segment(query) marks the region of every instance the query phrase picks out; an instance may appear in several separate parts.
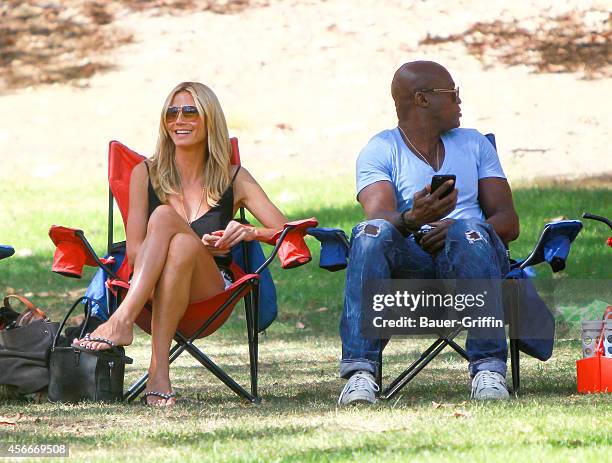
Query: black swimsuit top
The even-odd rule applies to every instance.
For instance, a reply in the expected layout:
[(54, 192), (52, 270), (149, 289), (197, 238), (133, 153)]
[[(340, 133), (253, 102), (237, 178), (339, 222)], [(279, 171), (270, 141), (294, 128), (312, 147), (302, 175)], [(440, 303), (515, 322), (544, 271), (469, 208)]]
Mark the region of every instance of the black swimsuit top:
[[(240, 169), (239, 165), (229, 185), (221, 197), (217, 205), (211, 208), (204, 214), (192, 222), (190, 226), (201, 239), (204, 234), (210, 234), (215, 231), (224, 230), (232, 219), (234, 214), (233, 207), (234, 200), (233, 189), (233, 183)], [(155, 192), (151, 182), (148, 163), (144, 162), (148, 173), (148, 217), (150, 217), (154, 210), (159, 206), (163, 204)], [(218, 267), (228, 269), (232, 261), (231, 252), (224, 256), (215, 256), (214, 258)]]

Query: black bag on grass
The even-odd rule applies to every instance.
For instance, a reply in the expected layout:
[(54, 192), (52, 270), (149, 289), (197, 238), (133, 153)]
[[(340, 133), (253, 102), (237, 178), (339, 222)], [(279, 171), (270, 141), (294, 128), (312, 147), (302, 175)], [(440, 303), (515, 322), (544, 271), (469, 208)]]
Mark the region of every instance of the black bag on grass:
[[(4, 305), (1, 309), (6, 320), (11, 320), (11, 329), (0, 329), (0, 384), (9, 386), (18, 394), (28, 394), (42, 390), (48, 385), (49, 380), (48, 363), (48, 354), (54, 337), (58, 331), (59, 323), (49, 321), (41, 310), (24, 297), (12, 294), (4, 299)], [(10, 316), (13, 311), (9, 303), (9, 298), (19, 299), (28, 309), (15, 318)]]
[(77, 305), (86, 300), (86, 317), (79, 338), (83, 337), (85, 329), (88, 325), (91, 312), (91, 300), (85, 297), (76, 301), (65, 316), (53, 340), (49, 358), (49, 377), (48, 399), (53, 402), (76, 402), (85, 401), (110, 402), (123, 400), (124, 372), (126, 363), (132, 363), (132, 359), (124, 355), (122, 348), (115, 348), (111, 351), (92, 351), (84, 348), (74, 347), (58, 347), (59, 336), (67, 320)]

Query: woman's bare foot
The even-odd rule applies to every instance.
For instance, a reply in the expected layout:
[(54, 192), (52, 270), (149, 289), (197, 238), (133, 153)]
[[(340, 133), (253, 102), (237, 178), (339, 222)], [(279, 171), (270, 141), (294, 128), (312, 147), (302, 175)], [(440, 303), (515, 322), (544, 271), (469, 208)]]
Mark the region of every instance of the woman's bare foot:
[(169, 378), (155, 378), (150, 375), (145, 392), (145, 400), (147, 405), (171, 407), (175, 405), (176, 401), (171, 386)]
[(116, 317), (111, 316), (109, 320), (96, 328), (88, 337), (81, 339), (74, 339), (73, 344), (92, 350), (108, 350), (111, 346), (105, 342), (97, 342), (89, 340), (89, 338), (102, 338), (112, 342), (116, 346), (129, 346), (133, 341), (133, 324), (124, 322)]

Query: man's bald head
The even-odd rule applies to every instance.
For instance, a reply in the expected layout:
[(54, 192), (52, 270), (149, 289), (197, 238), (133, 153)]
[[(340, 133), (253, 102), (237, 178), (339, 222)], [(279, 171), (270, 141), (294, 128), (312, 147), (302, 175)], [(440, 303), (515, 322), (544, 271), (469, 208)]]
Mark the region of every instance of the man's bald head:
[(392, 96), (395, 102), (396, 110), (399, 119), (401, 119), (414, 103), (413, 95), (417, 90), (422, 89), (440, 87), (444, 87), (446, 81), (451, 78), (450, 74), (444, 67), (437, 63), (430, 61), (413, 61), (402, 65), (395, 73), (392, 81), (391, 88)]

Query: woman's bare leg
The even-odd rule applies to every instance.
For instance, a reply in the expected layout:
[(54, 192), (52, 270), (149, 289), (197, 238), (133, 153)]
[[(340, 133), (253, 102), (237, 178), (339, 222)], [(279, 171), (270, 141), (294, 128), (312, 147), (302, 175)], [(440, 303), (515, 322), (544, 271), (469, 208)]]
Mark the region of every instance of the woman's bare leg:
[[(171, 206), (164, 205), (157, 207), (149, 219), (146, 236), (139, 250), (135, 265), (133, 278), (128, 292), (124, 300), (108, 321), (101, 325), (92, 333), (90, 337), (99, 337), (111, 340), (118, 345), (130, 345), (133, 339), (133, 325), (138, 315), (151, 295), (162, 273), (172, 238), (179, 233), (192, 234), (196, 236), (187, 224), (181, 218)], [(91, 349), (108, 349), (108, 344), (81, 340), (76, 343)]]
[[(152, 352), (147, 390), (167, 393), (171, 391), (171, 387), (169, 375), (169, 354), (170, 346), (178, 325), (189, 303), (208, 298), (222, 291), (224, 285), (223, 280), (213, 258), (197, 237), (192, 234), (178, 233), (171, 240), (164, 268), (155, 290), (153, 304), (152, 329)], [(173, 405), (176, 401), (172, 398), (168, 400), (154, 396), (149, 396), (149, 403), (160, 405)]]

